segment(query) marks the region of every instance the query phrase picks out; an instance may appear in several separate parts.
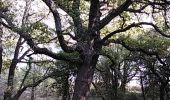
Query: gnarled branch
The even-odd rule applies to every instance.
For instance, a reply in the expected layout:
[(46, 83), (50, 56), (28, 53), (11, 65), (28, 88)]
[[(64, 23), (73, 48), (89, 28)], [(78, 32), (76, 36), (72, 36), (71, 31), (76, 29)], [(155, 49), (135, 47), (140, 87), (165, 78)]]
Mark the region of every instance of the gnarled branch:
[(124, 11), (132, 4), (132, 0), (126, 0), (125, 2), (116, 9), (112, 9), (110, 13), (104, 18), (101, 20), (99, 27), (99, 29), (101, 29), (107, 25), (111, 20), (119, 15)]

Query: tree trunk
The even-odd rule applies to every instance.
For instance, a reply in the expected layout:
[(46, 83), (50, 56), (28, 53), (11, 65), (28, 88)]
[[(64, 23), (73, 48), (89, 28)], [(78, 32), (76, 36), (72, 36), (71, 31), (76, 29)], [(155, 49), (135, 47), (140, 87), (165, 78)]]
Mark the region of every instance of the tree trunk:
[(32, 87), (31, 96), (31, 100), (35, 100), (35, 87)]
[(8, 80), (7, 87), (4, 93), (4, 100), (13, 100), (11, 98), (13, 90), (13, 84), (15, 72), (15, 69), (18, 62), (18, 58), (19, 52), (21, 41), (21, 36), (18, 40), (15, 50), (14, 56), (11, 63), (9, 70), (8, 76)]
[(140, 76), (140, 81), (142, 93), (143, 100), (146, 100), (145, 92), (143, 82), (143, 78), (144, 77)]
[(128, 71), (127, 73), (128, 69), (127, 66), (124, 65), (123, 68), (123, 75), (121, 80), (121, 84), (120, 88), (123, 93), (123, 95), (125, 95), (126, 89), (127, 80), (128, 76)]
[(92, 82), (93, 78), (93, 76), (96, 64), (99, 56), (97, 54), (97, 56), (92, 54), (92, 51), (86, 49), (84, 55), (82, 57), (83, 61), (78, 71), (76, 81), (75, 79), (75, 84), (73, 98), (72, 100), (87, 100), (87, 96), (89, 95), (90, 91), (90, 86)]
[(124, 96), (126, 92), (126, 82), (123, 80), (121, 84), (120, 88), (123, 93)]
[(13, 83), (15, 71), (16, 65), (17, 64), (16, 61), (17, 63), (16, 59), (12, 61), (9, 71), (8, 80), (7, 88), (5, 92), (4, 93), (4, 100), (13, 100), (11, 98), (13, 90)]
[[(1, 24), (0, 26), (0, 76), (1, 78), (2, 66), (2, 60), (3, 62), (2, 57), (3, 49), (2, 45), (2, 41), (3, 29), (1, 28), (3, 28)], [(1, 19), (0, 18), (0, 20), (1, 20)]]
[[(35, 87), (33, 85), (31, 88), (31, 100), (35, 100)], [(33, 70), (32, 80), (32, 84), (35, 84), (35, 76), (36, 72), (35, 69), (36, 71), (35, 66), (33, 66)], [(32, 66), (31, 64), (30, 62), (30, 66)]]
[(105, 68), (103, 78), (105, 88), (104, 92), (105, 90), (106, 92), (105, 98), (108, 100), (112, 100), (110, 99), (114, 96), (111, 95), (114, 93), (110, 92), (111, 88), (110, 85), (111, 87), (112, 73), (111, 74), (110, 70), (108, 66), (104, 66)]
[[(112, 89), (114, 89), (110, 92), (112, 92), (112, 96), (111, 100), (118, 100), (118, 76), (117, 67), (116, 66), (112, 66), (115, 67), (112, 71)], [(114, 72), (114, 76), (113, 74)]]
[(62, 100), (69, 100), (70, 96), (69, 91), (69, 81), (68, 83), (69, 78), (69, 74), (65, 74), (67, 75), (64, 77), (65, 82), (64, 80), (63, 88), (64, 90), (63, 91)]
[(77, 77), (75, 83), (75, 87), (73, 96), (73, 100), (86, 100), (86, 97), (89, 95), (90, 87), (93, 77), (94, 72), (94, 68), (90, 68), (93, 67), (88, 65), (89, 64), (85, 65), (87, 64), (83, 64), (79, 70), (78, 75), (77, 73)]
[(160, 100), (165, 100), (165, 87), (167, 87), (163, 84), (161, 84), (160, 89)]
[(169, 91), (169, 87), (168, 87), (165, 89), (166, 93), (166, 100), (170, 100)]

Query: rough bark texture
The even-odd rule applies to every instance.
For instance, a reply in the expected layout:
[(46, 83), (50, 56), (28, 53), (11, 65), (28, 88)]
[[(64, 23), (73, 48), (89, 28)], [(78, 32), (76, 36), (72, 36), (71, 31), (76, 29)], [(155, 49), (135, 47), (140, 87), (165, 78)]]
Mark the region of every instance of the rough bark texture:
[(84, 51), (82, 57), (83, 61), (78, 71), (77, 78), (76, 78), (74, 91), (73, 98), (72, 100), (86, 100), (88, 95), (89, 95), (91, 83), (92, 83), (94, 71), (95, 70), (95, 66), (97, 62), (99, 56), (98, 55), (94, 55), (93, 50), (88, 47), (92, 47), (88, 45), (85, 46), (84, 47)]

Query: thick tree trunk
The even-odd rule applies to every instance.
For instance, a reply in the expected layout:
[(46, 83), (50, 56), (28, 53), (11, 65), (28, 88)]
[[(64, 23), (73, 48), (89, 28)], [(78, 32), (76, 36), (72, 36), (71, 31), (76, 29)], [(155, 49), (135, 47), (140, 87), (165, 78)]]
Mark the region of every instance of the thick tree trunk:
[(73, 96), (73, 100), (86, 100), (86, 97), (89, 95), (90, 87), (93, 77), (94, 72), (94, 68), (90, 68), (93, 67), (87, 64), (83, 64), (79, 70), (79, 73), (78, 71), (77, 77), (75, 83), (75, 87)]
[(73, 98), (72, 100), (87, 100), (87, 96), (88, 96), (90, 92), (90, 88), (93, 78), (93, 76), (96, 64), (99, 56), (95, 56), (90, 52), (92, 51), (86, 51), (86, 53), (83, 53), (86, 55), (83, 55), (83, 61), (81, 66), (78, 71), (77, 76), (75, 83)]

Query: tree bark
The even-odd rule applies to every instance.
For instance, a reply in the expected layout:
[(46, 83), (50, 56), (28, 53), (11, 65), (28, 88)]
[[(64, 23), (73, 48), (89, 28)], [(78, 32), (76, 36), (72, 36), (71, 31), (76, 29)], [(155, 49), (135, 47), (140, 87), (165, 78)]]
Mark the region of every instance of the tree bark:
[(16, 65), (17, 64), (15, 59), (14, 61), (13, 59), (13, 61), (9, 70), (8, 80), (7, 89), (4, 94), (4, 100), (13, 100), (11, 98), (13, 90), (13, 83), (15, 71)]
[(67, 75), (64, 77), (65, 82), (64, 80), (63, 88), (64, 90), (63, 91), (62, 100), (69, 100), (70, 96), (69, 91), (69, 81), (68, 83), (69, 78), (69, 74), (65, 74)]
[[(1, 24), (0, 25), (0, 76), (1, 78), (2, 66), (2, 60), (3, 62), (2, 55), (3, 52), (2, 41), (3, 29), (1, 28), (3, 28)], [(1, 20), (1, 19), (0, 18), (0, 20)]]
[[(112, 95), (110, 96), (112, 96), (111, 100), (118, 100), (118, 77), (117, 66), (113, 66), (114, 67), (116, 68), (112, 69), (112, 87), (113, 91), (111, 91)], [(114, 74), (113, 75), (113, 73), (114, 73)], [(111, 67), (112, 67), (112, 66), (111, 66)]]
[(113, 77), (111, 76), (113, 76), (111, 72), (110, 71), (109, 67), (108, 66), (104, 66), (106, 67), (104, 71), (103, 79), (106, 93), (105, 97), (107, 100), (111, 100), (112, 97), (113, 99), (113, 92), (110, 92), (111, 88), (111, 81)]
[[(33, 86), (30, 88), (32, 89), (31, 94), (31, 100), (35, 100), (35, 87)], [(33, 73), (32, 78), (33, 76), (32, 80), (32, 84), (35, 84), (35, 76), (36, 72), (35, 71), (35, 65), (33, 68)], [(30, 66), (31, 66), (31, 65), (30, 64)]]
[(95, 55), (94, 56), (93, 51), (90, 47), (92, 46), (90, 46), (87, 44), (88, 45), (84, 45), (84, 49), (82, 57), (81, 55), (83, 61), (78, 71), (77, 76), (75, 81), (75, 85), (74, 90), (73, 99), (71, 100), (87, 100), (87, 96), (89, 95), (90, 91), (90, 86), (92, 82), (95, 69), (96, 65), (99, 55)]
[(146, 100), (145, 91), (143, 83), (143, 78), (144, 77), (140, 76), (140, 81), (142, 93), (143, 100)]
[(89, 60), (88, 62), (83, 64), (79, 70), (78, 75), (77, 73), (77, 77), (75, 83), (75, 87), (73, 96), (73, 100), (86, 100), (86, 98), (89, 94), (90, 88), (90, 86), (92, 82), (94, 72), (95, 68), (94, 70), (93, 66), (91, 66), (87, 63), (91, 62)]
[(15, 50), (14, 57), (13, 58), (9, 69), (8, 78), (7, 88), (5, 92), (4, 93), (4, 100), (12, 100), (11, 97), (12, 99), (13, 85), (14, 77), (15, 73), (15, 69), (18, 62), (18, 58), (19, 52), (21, 41), (21, 36), (18, 40)]
[(169, 87), (168, 87), (165, 89), (166, 93), (166, 99), (169, 100), (170, 100), (169, 91)]
[(160, 90), (160, 100), (165, 100), (165, 85), (161, 83)]

